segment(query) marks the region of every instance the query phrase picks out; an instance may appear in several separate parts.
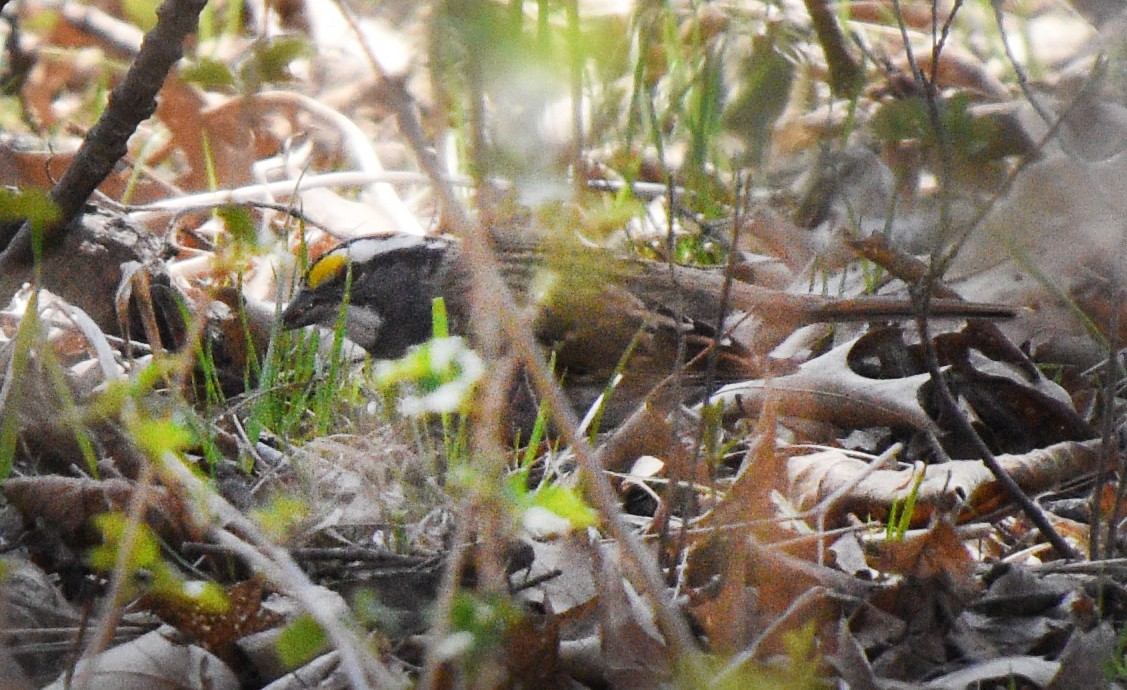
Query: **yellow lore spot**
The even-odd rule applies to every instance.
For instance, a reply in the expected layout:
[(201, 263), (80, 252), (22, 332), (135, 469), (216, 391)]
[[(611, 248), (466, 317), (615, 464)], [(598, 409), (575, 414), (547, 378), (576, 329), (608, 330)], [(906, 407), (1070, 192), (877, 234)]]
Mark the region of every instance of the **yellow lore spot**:
[(338, 276), (345, 268), (347, 261), (347, 255), (343, 252), (332, 252), (318, 260), (310, 270), (306, 280), (307, 284), (310, 289), (317, 289), (321, 284)]

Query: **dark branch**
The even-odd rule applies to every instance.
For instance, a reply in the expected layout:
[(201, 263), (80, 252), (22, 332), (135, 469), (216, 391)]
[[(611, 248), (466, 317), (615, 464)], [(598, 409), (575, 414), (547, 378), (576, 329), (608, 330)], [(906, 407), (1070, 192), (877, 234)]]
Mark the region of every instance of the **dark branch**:
[[(167, 0), (157, 11), (158, 23), (145, 37), (138, 55), (121, 83), (112, 91), (106, 110), (87, 135), (72, 164), (49, 194), (62, 212), (58, 222), (44, 229), (44, 247), (50, 247), (60, 241), (71, 221), (81, 213), (88, 198), (113, 170), (118, 161), (126, 155), (128, 139), (142, 122), (152, 115), (156, 107), (156, 97), (170, 70), (183, 55), (183, 43), (186, 37), (197, 30), (199, 15), (207, 0)], [(32, 260), (31, 227), (25, 223), (0, 256), (0, 271), (27, 266)]]

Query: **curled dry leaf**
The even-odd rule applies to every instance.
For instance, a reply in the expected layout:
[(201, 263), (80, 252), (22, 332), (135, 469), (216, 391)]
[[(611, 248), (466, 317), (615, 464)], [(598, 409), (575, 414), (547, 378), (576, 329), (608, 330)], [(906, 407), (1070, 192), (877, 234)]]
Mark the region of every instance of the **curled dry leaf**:
[[(992, 474), (980, 460), (968, 460), (891, 470), (871, 470), (868, 462), (838, 451), (825, 451), (790, 458), (788, 465), (789, 493), (802, 509), (810, 509), (827, 498), (848, 488), (845, 493), (827, 508), (829, 525), (844, 525), (849, 514), (886, 518), (893, 504), (907, 498), (922, 471), (923, 477), (915, 491), (916, 501), (912, 522), (917, 525), (930, 519), (935, 513), (957, 508), (960, 520), (970, 520), (1003, 507), (1009, 499)], [(997, 460), (1027, 494), (1035, 494), (1098, 469), (1101, 456), (1098, 440), (1082, 442), (1065, 442), (1019, 455), (999, 455)]]
[(308, 663), (276, 680), (267, 686), (267, 690), (306, 690), (310, 688), (343, 688), (349, 686), (346, 674), (341, 667), (340, 653), (335, 650), (319, 656)]
[[(1015, 684), (1019, 687), (1026, 687), (1018, 678), (1030, 683), (1032, 687), (1043, 688), (1048, 686), (1060, 669), (1060, 663), (1035, 656), (1007, 656), (980, 662), (934, 679), (922, 686), (928, 690), (960, 690), (971, 687), (987, 687), (999, 685)], [(1091, 677), (1085, 682), (1091, 682)]]
[[(756, 415), (766, 399), (773, 400), (781, 415), (822, 421), (844, 428), (889, 427), (896, 430), (935, 433), (951, 457), (966, 457), (976, 452), (956, 434), (943, 435), (952, 426), (923, 363), (922, 347), (906, 344), (900, 328), (875, 328), (801, 365), (796, 372), (769, 380), (757, 380), (728, 385), (711, 399), (747, 416)], [(969, 326), (962, 331), (939, 334), (934, 340), (944, 377), (954, 394), (962, 401), (969, 416), (994, 452), (1019, 453), (1065, 440), (1085, 440), (1096, 435), (1088, 423), (1079, 416), (1065, 390), (1022, 362), (1017, 362), (982, 330)]]
[(975, 561), (957, 534), (951, 520), (939, 519), (923, 535), (903, 541), (886, 541), (880, 564), (882, 569), (911, 577), (919, 581), (942, 581), (949, 584), (957, 591), (975, 591), (978, 586), (974, 578)]
[[(60, 533), (63, 539), (76, 546), (86, 546), (96, 543), (96, 534), (90, 527), (89, 520), (100, 513), (127, 511), (137, 486), (135, 482), (119, 479), (100, 480), (51, 476), (7, 479), (2, 486), (5, 496), (27, 520), (42, 520)], [(180, 499), (163, 487), (147, 487), (145, 521), (163, 539), (172, 544), (178, 544), (186, 540), (199, 541), (204, 535)]]
[(797, 372), (770, 380), (757, 380), (728, 385), (720, 389), (709, 401), (748, 416), (758, 414), (768, 398), (776, 405), (780, 415), (820, 419), (842, 427), (885, 426), (935, 432), (940, 430), (917, 400), (918, 389), (929, 380), (927, 373), (894, 379), (874, 379), (859, 375), (849, 365), (850, 350), (859, 339), (853, 339), (802, 365)]

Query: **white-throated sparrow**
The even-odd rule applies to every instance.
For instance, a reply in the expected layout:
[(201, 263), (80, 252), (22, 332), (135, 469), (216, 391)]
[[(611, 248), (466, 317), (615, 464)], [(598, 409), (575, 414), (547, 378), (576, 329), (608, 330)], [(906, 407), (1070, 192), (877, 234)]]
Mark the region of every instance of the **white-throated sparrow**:
[[(522, 303), (535, 308), (534, 335), (556, 354), (557, 366), (577, 407), (590, 402), (607, 382), (626, 350), (634, 345), (608, 418), (619, 418), (673, 370), (715, 344), (717, 353), (714, 377), (720, 383), (763, 375), (763, 353), (800, 325), (822, 321), (900, 318), (913, 315), (908, 300), (880, 297), (838, 299), (806, 294), (795, 295), (732, 280), (727, 287), (727, 314), (721, 322), (720, 306), (726, 283), (722, 272), (615, 258), (610, 253), (577, 245), (541, 251), (526, 237), (498, 233), (493, 240), (510, 284)], [(330, 327), (336, 322), (346, 290), (350, 293), (345, 320), (346, 336), (377, 358), (399, 358), (409, 346), (425, 341), (432, 332), (432, 300), (440, 295), (446, 300), (452, 332), (469, 332), (469, 271), (457, 240), (444, 238), (389, 235), (358, 238), (344, 243), (317, 259), (306, 275), (304, 285), (282, 313), (287, 329), (313, 325)], [(1010, 316), (1007, 308), (938, 299), (930, 307), (934, 316)], [(690, 383), (703, 379), (703, 362), (684, 373)]]

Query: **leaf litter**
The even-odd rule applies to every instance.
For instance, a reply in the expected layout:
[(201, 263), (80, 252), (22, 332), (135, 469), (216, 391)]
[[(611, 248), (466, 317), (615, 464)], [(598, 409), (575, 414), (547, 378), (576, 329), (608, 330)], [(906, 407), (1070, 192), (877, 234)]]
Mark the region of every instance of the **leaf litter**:
[[(1123, 106), (1096, 53), (1117, 30), (1107, 7), (999, 9), (1007, 41), (1020, 23), (1032, 38), (1018, 64), (979, 29), (987, 8), (850, 3), (852, 43), (840, 45), (800, 7), (575, 7), (575, 14), (482, 2), (464, 6), (274, 7), (243, 25), (232, 8), (221, 36), (211, 15), (194, 49), (164, 82), (156, 117), (144, 123), (94, 202), (108, 218), (68, 230), (65, 248), (45, 256), (42, 277), (58, 302), (19, 295), (0, 320), (5, 340), (3, 549), (4, 675), (18, 686), (127, 687), (143, 678), (173, 687), (287, 687), (316, 678), (360, 686), (601, 687), (937, 687), (1111, 687), (1123, 683), (1122, 630), (1127, 611), (1122, 564), (1121, 319)], [(560, 537), (522, 533), (523, 510), (579, 521), (555, 486), (581, 497), (591, 488), (553, 421), (528, 451), (481, 438), (482, 416), (408, 419), (359, 356), (274, 359), (284, 352), (332, 353), (332, 333), (298, 344), (274, 328), (275, 314), (307, 262), (349, 236), (449, 228), (449, 207), (417, 165), (423, 150), (394, 113), (387, 80), (407, 83), (457, 185), (476, 183), (472, 204), (488, 219), (501, 198), (535, 207), (535, 224), (602, 250), (725, 268), (642, 267), (683, 281), (676, 310), (647, 293), (638, 275), (592, 274), (638, 290), (606, 301), (656, 312), (644, 329), (668, 323), (703, 364), (663, 383), (592, 435), (622, 511)], [(80, 18), (66, 5), (8, 50), (32, 63), (18, 90), (26, 139), (0, 143), (7, 184), (46, 190), (62, 175), (75, 143), (49, 131), (57, 123), (88, 131), (101, 94), (89, 84), (116, 83), (141, 44), (134, 20), (91, 5)], [(1083, 561), (1066, 563), (982, 459), (960, 417)], [(663, 590), (651, 590), (638, 562), (603, 527), (624, 518), (658, 568)], [(863, 53), (865, 85), (846, 98), (820, 81)], [(995, 322), (957, 317), (958, 300), (1013, 309), (1016, 317)], [(740, 380), (719, 380), (708, 356), (740, 356)], [(138, 528), (99, 534), (90, 526), (109, 510)], [(912, 316), (923, 313), (922, 286), (937, 299), (924, 342)], [(97, 571), (88, 556), (98, 542), (118, 555), (118, 567)], [(193, 583), (216, 582), (228, 603), (212, 611)], [(692, 624), (690, 646), (667, 624), (669, 611)], [(236, 233), (224, 203), (245, 207), (246, 232)], [(946, 13), (954, 16), (948, 43), (930, 42)], [(732, 312), (721, 316), (709, 285), (722, 286)], [(956, 405), (946, 404), (929, 365), (939, 369)], [(5, 275), (10, 295), (33, 275)], [(486, 353), (492, 371), (505, 371), (505, 354)], [(158, 553), (139, 555), (150, 533)], [(1062, 32), (1041, 44), (1043, 26)]]

